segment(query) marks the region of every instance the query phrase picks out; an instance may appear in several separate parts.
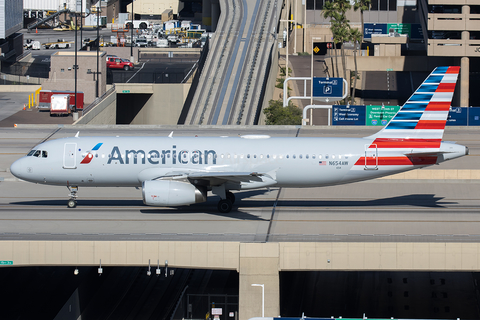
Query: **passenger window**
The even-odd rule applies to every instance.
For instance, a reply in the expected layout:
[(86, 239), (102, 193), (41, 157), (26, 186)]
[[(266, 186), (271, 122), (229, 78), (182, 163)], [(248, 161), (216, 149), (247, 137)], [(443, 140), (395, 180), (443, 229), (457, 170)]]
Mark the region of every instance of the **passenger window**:
[(296, 155), (294, 153), (293, 158), (294, 159), (296, 159)]
[(335, 159), (335, 155), (332, 155), (332, 159)]
[(329, 155), (327, 155), (329, 154), (325, 155), (325, 159), (329, 159)]
[(307, 153), (306, 158), (307, 159), (309, 159), (309, 155)]
[(312, 154), (312, 159), (315, 159), (315, 154)]
[(340, 160), (342, 157), (341, 155), (338, 156)]
[(267, 159), (271, 158), (270, 157), (269, 154), (266, 155)]
[(249, 159), (250, 158), (250, 154), (247, 154), (247, 158)]
[(299, 158), (302, 159), (302, 155), (300, 153)]
[(287, 160), (289, 157), (289, 155), (286, 155)]

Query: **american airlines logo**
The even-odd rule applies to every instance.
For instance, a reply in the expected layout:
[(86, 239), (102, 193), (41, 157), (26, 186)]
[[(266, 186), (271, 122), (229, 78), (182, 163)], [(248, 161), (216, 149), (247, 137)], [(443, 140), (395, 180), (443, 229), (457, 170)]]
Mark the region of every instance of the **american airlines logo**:
[(217, 153), (213, 150), (195, 150), (191, 151), (187, 150), (177, 150), (174, 144), (171, 149), (161, 150), (157, 150), (153, 149), (147, 152), (147, 151), (141, 149), (135, 150), (124, 150), (123, 153), (117, 145), (113, 147), (108, 160), (107, 164), (111, 164), (112, 161), (118, 161), (119, 164), (129, 164), (131, 163), (136, 164), (140, 163), (144, 165), (147, 161), (151, 164), (201, 164), (216, 164)]
[(88, 151), (87, 154), (80, 163), (83, 164), (89, 164), (93, 158), (93, 154), (92, 151), (97, 151), (103, 144), (104, 143), (99, 143), (95, 145), (94, 148), (91, 149), (91, 151)]

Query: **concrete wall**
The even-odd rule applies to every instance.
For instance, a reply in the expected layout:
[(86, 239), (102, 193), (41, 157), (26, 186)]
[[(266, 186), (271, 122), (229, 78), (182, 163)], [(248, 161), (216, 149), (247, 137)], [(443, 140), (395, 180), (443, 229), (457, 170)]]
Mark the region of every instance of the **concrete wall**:
[(268, 74), (268, 78), (265, 89), (265, 92), (262, 105), (262, 110), (259, 117), (258, 125), (265, 125), (265, 120), (266, 118), (263, 110), (269, 106), (269, 102), (273, 97), (275, 88), (276, 80), (279, 68), (279, 53), (278, 46), (274, 45), (271, 56), (271, 62), (270, 73)]
[(262, 301), (262, 289), (251, 284), (263, 284), (265, 289), (265, 317), (279, 316), (279, 271), (307, 271), (311, 270), (348, 271), (480, 271), (480, 243), (389, 243), (374, 242), (339, 243), (319, 242), (250, 243), (228, 242), (154, 241), (1, 241), (0, 246), (1, 260), (12, 261), (14, 266), (98, 266), (101, 262), (103, 269), (112, 266), (148, 266), (148, 261), (168, 261), (168, 266), (176, 268), (194, 268), (235, 270), (239, 271), (239, 319), (244, 320), (261, 315)]
[(42, 87), (40, 86), (42, 85), (0, 85), (0, 92), (34, 92)]
[[(71, 51), (59, 51), (51, 56), (51, 69), (49, 79), (42, 84), (42, 88), (48, 90), (64, 90), (75, 91), (75, 71), (73, 67), (75, 63), (75, 52)], [(77, 59), (78, 68), (77, 73), (77, 91), (84, 91), (84, 105), (88, 105), (94, 101), (96, 96), (96, 86), (95, 77), (97, 53), (93, 52), (77, 52)], [(99, 96), (106, 92), (106, 64), (105, 53), (100, 52), (99, 63)]]
[[(451, 65), (453, 59), (449, 57), (437, 57), (415, 56), (402, 56), (398, 57), (388, 56), (381, 57), (363, 56), (357, 56), (357, 66), (359, 71), (385, 71), (388, 69), (394, 69), (391, 71), (432, 71), (436, 66), (443, 65)], [(347, 69), (354, 70), (354, 60), (353, 56), (347, 56)]]
[[(144, 89), (140, 90), (136, 89), (135, 84), (127, 84), (130, 93), (153, 93), (150, 98), (130, 124), (177, 124), (180, 115), (191, 85), (189, 84), (140, 84), (138, 85)], [(117, 92), (122, 92), (123, 86), (117, 84)]]
[(84, 115), (75, 122), (74, 125), (82, 124), (99, 125), (97, 124), (108, 125), (116, 125), (116, 103), (117, 95), (116, 90), (106, 97), (97, 105)]

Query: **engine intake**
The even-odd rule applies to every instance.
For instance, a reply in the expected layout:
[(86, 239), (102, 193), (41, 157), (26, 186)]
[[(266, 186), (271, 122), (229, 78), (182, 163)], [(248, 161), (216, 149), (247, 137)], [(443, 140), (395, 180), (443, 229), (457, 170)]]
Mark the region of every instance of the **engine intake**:
[(206, 188), (197, 187), (189, 183), (169, 180), (156, 180), (154, 181), (150, 180), (142, 182), (142, 193), (144, 204), (151, 206), (177, 206), (188, 205), (196, 203), (205, 202), (207, 198)]

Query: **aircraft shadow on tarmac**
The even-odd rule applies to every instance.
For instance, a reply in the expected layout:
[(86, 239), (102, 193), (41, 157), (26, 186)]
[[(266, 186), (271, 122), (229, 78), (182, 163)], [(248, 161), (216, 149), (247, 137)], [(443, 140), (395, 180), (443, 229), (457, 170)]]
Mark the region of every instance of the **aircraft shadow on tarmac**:
[[(387, 207), (404, 206), (418, 207), (445, 208), (449, 205), (458, 204), (458, 202), (452, 202), (442, 201), (445, 197), (439, 197), (432, 194), (414, 194), (410, 195), (406, 195), (379, 199), (357, 200), (305, 200), (279, 200), (276, 207), (296, 207), (300, 206), (311, 207), (355, 207), (359, 208), (366, 207), (376, 207), (383, 206)], [(242, 207), (245, 206), (242, 202)]]
[[(130, 199), (107, 199), (103, 200), (83, 199), (78, 200), (78, 208), (69, 210), (81, 210), (83, 206), (89, 210), (93, 207), (106, 208), (110, 207), (115, 208), (122, 207), (126, 208), (131, 207), (145, 207), (139, 210), (144, 214), (177, 214), (204, 213), (214, 215), (247, 220), (265, 220), (253, 214), (248, 213), (244, 209), (257, 207), (273, 208), (274, 204), (274, 200), (257, 200), (248, 198), (257, 195), (261, 195), (269, 191), (266, 190), (255, 190), (253, 191), (241, 192), (235, 193), (237, 200), (231, 213), (222, 214), (217, 211), (217, 203), (218, 197), (211, 197), (204, 203), (187, 206), (158, 208), (145, 206), (142, 200)], [(275, 207), (309, 207), (313, 208), (332, 207), (360, 208), (377, 207), (402, 207), (445, 208), (451, 205), (459, 204), (458, 202), (448, 201), (442, 201), (445, 197), (439, 197), (433, 194), (414, 194), (395, 197), (391, 197), (379, 199), (359, 200), (279, 200)], [(51, 206), (66, 207), (66, 200), (62, 199), (56, 200), (39, 200), (33, 201), (11, 202), (12, 205), (43, 206)]]

